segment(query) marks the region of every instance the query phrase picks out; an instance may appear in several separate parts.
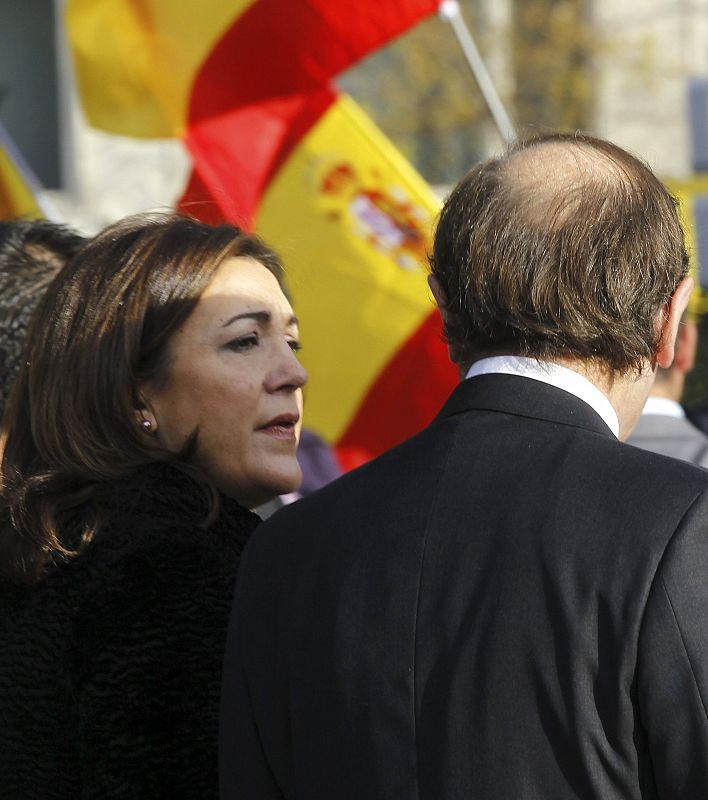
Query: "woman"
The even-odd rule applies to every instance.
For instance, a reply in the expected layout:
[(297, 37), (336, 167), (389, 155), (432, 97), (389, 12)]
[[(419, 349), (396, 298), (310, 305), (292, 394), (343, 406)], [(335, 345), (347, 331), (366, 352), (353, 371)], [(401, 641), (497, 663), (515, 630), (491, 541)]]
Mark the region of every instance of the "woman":
[(6, 416), (8, 436), (2, 464), (3, 488), (0, 500), (0, 790), (3, 798), (216, 798), (217, 708), (225, 629), (238, 557), (258, 518), (247, 509), (299, 486), (300, 473), (295, 454), (300, 429), (301, 389), (307, 375), (298, 361), (298, 325), (282, 287), (282, 268), (276, 257), (261, 241), (230, 226), (211, 227), (185, 218), (145, 217), (120, 222), (95, 238), (58, 274), (40, 303), (29, 331), (26, 356)]

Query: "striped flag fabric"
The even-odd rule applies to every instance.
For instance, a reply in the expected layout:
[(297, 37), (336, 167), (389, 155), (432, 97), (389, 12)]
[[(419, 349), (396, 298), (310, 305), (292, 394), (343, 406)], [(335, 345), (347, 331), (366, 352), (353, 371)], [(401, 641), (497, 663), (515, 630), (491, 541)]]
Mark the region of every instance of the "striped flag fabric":
[(37, 199), (37, 191), (38, 187), (36, 180), (2, 124), (0, 124), (0, 219), (6, 220), (22, 217), (42, 218), (43, 214)]
[(317, 87), (429, 14), (436, 11), (440, 0), (241, 0), (76, 0), (68, 0), (65, 16), (83, 108), (92, 126), (121, 135), (146, 138), (181, 136), (198, 118), (233, 107), (235, 100), (249, 98), (252, 103)]
[(429, 187), (352, 99), (338, 92), (332, 81), (335, 75), (436, 9), (439, 0), (235, 0), (210, 0), (197, 4), (160, 0), (68, 0), (67, 20), (83, 106), (92, 125), (115, 133), (142, 137), (181, 136), (192, 157), (194, 170), (179, 207), (206, 221), (225, 219), (259, 232), (284, 258), (305, 346), (301, 357), (310, 373), (305, 402), (305, 422), (335, 446), (345, 468), (362, 463), (422, 428), (433, 417), (456, 381), (427, 288), (424, 268), (438, 203)]

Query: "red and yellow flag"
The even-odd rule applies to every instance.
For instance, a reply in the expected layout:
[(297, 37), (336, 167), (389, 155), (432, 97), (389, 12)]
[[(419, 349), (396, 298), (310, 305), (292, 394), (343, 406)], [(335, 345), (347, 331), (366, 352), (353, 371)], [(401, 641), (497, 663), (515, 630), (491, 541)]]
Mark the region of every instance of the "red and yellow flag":
[(17, 217), (34, 217), (39, 218), (43, 216), (42, 212), (37, 202), (31, 176), (23, 168), (22, 159), (2, 126), (0, 126), (0, 219), (13, 219)]
[(343, 70), (438, 8), (438, 0), (215, 0), (67, 0), (66, 19), (83, 107), (92, 126), (127, 136), (148, 138), (179, 137), (199, 117), (218, 113), (245, 101), (255, 103), (322, 85)]
[(192, 4), (163, 0), (70, 0), (67, 13), (83, 101), (90, 121), (98, 127), (133, 136), (183, 136), (195, 169), (180, 207), (205, 220), (227, 219), (257, 231), (283, 255), (305, 343), (303, 359), (311, 375), (306, 392), (306, 424), (335, 444), (345, 467), (359, 464), (422, 428), (433, 416), (456, 381), (426, 285), (424, 266), (438, 204), (428, 186), (351, 99), (338, 93), (330, 81), (339, 72), (437, 8), (438, 0), (241, 0), (227, 5), (221, 0)]

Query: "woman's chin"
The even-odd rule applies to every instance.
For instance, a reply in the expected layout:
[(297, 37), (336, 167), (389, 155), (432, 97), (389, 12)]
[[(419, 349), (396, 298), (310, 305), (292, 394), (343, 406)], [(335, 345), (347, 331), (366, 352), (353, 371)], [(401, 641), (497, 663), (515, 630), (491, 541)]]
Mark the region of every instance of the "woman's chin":
[(284, 473), (268, 476), (268, 480), (258, 484), (253, 484), (247, 487), (232, 485), (221, 485), (217, 484), (217, 488), (226, 495), (234, 499), (247, 508), (252, 509), (270, 502), (283, 495), (289, 495), (297, 492), (302, 482), (302, 474), (299, 466), (296, 461), (296, 467)]

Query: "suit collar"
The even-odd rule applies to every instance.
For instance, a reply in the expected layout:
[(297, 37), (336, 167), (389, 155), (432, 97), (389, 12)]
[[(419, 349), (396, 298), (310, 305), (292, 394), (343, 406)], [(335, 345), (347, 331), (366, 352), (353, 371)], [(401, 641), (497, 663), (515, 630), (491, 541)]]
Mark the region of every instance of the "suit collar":
[(529, 378), (503, 374), (485, 374), (463, 380), (453, 392), (436, 418), (441, 419), (472, 410), (487, 410), (544, 420), (555, 423), (586, 429), (611, 438), (616, 438), (597, 412), (585, 402), (567, 391)]
[(616, 437), (619, 436), (619, 422), (617, 413), (606, 395), (584, 375), (573, 369), (559, 363), (544, 361), (534, 358), (511, 355), (504, 355), (485, 358), (475, 362), (467, 373), (468, 378), (483, 374), (499, 373), (531, 378), (559, 388), (571, 393), (587, 403), (600, 415)]

